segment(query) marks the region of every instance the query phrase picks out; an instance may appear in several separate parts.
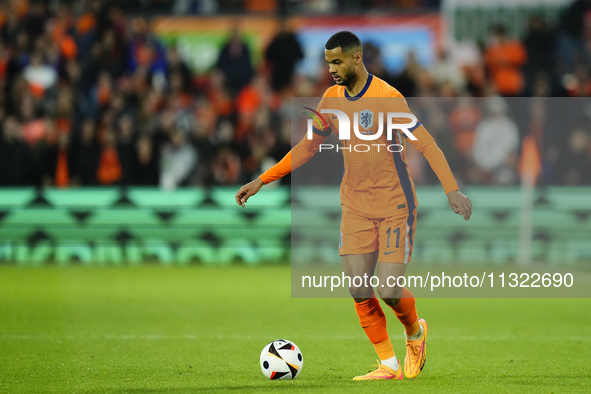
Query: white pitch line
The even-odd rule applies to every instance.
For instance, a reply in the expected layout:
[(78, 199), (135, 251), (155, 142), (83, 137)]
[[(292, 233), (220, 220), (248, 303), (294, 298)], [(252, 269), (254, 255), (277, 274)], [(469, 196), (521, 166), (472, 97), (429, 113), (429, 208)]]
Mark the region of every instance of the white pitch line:
[[(158, 334), (148, 335), (136, 335), (132, 334), (118, 335), (91, 335), (87, 336), (75, 335), (66, 335), (62, 336), (48, 335), (12, 335), (0, 335), (0, 341), (19, 340), (125, 340), (222, 340), (267, 340), (273, 335), (205, 335), (197, 334), (177, 335), (179, 336)], [(437, 336), (433, 335), (430, 340), (475, 341), (569, 341), (591, 341), (591, 336), (583, 336), (561, 337), (557, 336), (545, 337), (513, 336), (457, 336), (451, 335)], [(368, 340), (364, 335), (333, 335), (329, 336), (298, 336), (299, 339), (314, 340)], [(390, 338), (395, 340), (404, 339), (404, 335), (390, 335)]]

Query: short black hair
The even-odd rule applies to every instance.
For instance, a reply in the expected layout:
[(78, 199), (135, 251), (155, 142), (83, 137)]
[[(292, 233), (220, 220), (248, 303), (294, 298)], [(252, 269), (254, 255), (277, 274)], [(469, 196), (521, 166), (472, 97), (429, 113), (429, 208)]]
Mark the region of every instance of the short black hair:
[(344, 52), (354, 48), (363, 48), (360, 39), (353, 33), (349, 31), (340, 31), (331, 36), (325, 45), (325, 49), (330, 50), (341, 47), (342, 51)]

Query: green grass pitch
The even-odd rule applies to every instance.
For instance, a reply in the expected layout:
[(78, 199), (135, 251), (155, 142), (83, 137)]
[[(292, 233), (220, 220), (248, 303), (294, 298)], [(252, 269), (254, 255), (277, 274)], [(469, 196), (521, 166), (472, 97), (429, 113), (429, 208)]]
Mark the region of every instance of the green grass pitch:
[[(290, 299), (289, 266), (211, 268), (166, 268), (151, 266), (135, 268), (59, 268), (51, 267), (23, 269), (0, 266), (0, 393), (265, 393), (269, 392), (314, 393), (554, 393), (591, 392), (591, 299), (418, 299), (418, 314), (428, 320), (430, 329), (427, 363), (422, 374), (413, 381), (352, 382), (351, 377), (369, 371), (377, 358), (358, 323), (351, 299)], [(258, 360), (261, 348), (276, 338), (286, 338), (298, 344), (304, 354), (304, 368), (298, 379), (291, 381), (267, 381), (261, 373)], [(389, 329), (398, 358), (404, 358), (402, 328), (391, 311), (384, 309), (389, 319)]]

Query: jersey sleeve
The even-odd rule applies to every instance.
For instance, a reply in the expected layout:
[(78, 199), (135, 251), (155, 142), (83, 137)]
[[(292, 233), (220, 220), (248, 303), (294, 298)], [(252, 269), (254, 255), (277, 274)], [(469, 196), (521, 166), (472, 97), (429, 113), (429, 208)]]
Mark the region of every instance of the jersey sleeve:
[(407, 139), (407, 141), (423, 154), (438, 178), (443, 187), (446, 194), (455, 190), (460, 190), (452, 173), (448, 163), (443, 153), (436, 143), (432, 136), (428, 132), (424, 126), (420, 125), (412, 134), (418, 139), (416, 140)]
[(308, 139), (307, 135), (294, 147), (287, 153), (285, 157), (259, 177), (265, 185), (283, 177), (300, 167), (311, 159), (318, 151), (321, 144), (324, 143), (332, 131), (332, 125), (328, 116), (319, 114), (325, 103), (324, 96), (316, 110), (308, 109), (314, 113), (313, 120), (313, 130), (312, 139)]
[[(410, 139), (405, 133), (401, 133), (412, 146), (422, 153), (429, 163), (430, 166), (435, 173), (443, 187), (446, 194), (459, 188), (447, 161), (444, 154), (438, 146), (433, 138), (423, 125), (417, 120), (417, 124), (408, 130), (417, 140)], [(397, 96), (390, 98), (390, 104), (387, 105), (389, 112), (397, 112), (412, 113), (409, 108), (405, 98), (398, 94)], [(403, 123), (410, 122), (410, 119), (397, 119), (397, 123)]]

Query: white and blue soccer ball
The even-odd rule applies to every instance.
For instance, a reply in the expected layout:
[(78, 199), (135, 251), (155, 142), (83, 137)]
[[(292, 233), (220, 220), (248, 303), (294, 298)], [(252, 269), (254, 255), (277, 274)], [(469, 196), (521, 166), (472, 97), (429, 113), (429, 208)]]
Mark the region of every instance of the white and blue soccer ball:
[(277, 339), (265, 346), (260, 355), (260, 363), (263, 374), (270, 380), (278, 380), (295, 379), (300, 373), (303, 367), (303, 357), (301, 352), (297, 345), (289, 340)]

